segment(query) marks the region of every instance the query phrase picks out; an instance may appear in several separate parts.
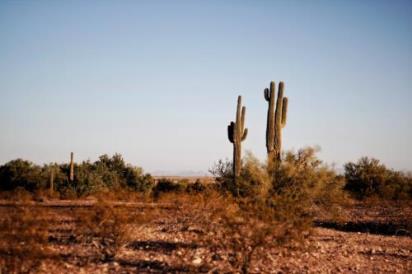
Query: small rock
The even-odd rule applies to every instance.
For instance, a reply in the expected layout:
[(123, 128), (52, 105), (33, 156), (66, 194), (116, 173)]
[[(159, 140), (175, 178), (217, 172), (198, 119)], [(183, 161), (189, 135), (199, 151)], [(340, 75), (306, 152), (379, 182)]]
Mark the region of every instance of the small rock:
[(202, 264), (202, 259), (200, 258), (197, 258), (193, 259), (192, 263), (195, 265), (199, 265)]
[(216, 261), (222, 259), (220, 255), (218, 254), (213, 254), (212, 256), (212, 260)]

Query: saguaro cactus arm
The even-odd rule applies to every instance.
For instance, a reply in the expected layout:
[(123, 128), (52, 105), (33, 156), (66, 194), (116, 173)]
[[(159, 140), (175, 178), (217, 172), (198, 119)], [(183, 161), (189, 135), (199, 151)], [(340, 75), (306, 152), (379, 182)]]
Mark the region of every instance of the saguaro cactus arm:
[(235, 123), (232, 121), (228, 126), (228, 138), (231, 143), (234, 143), (234, 135), (235, 135), (234, 131), (235, 127)]
[(244, 129), (243, 135), (241, 141), (242, 141), (246, 140), (248, 133), (248, 129), (246, 129), (248, 128)]
[(267, 151), (268, 153), (274, 150), (274, 130), (275, 122), (274, 124), (275, 115), (274, 117), (275, 99), (275, 82), (272, 81), (270, 84), (270, 89), (265, 88), (264, 92), (264, 96), (269, 105), (268, 108), (267, 122), (266, 137), (266, 141)]
[(282, 117), (283, 97), (283, 92), (284, 86), (283, 82), (281, 82), (279, 83), (278, 94), (276, 103), (275, 118), (275, 134), (276, 132), (276, 128), (281, 125), (282, 119), (281, 121)]
[(285, 127), (286, 126), (287, 118), (288, 100), (288, 98), (286, 97), (283, 98), (282, 111), (282, 127)]

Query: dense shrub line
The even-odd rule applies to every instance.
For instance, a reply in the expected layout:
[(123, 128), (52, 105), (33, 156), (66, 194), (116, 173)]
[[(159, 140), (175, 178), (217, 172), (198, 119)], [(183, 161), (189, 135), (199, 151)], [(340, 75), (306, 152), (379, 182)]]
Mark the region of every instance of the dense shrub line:
[[(112, 156), (103, 155), (95, 162), (86, 161), (76, 165), (74, 183), (68, 180), (69, 168), (68, 164), (52, 164), (41, 166), (20, 159), (11, 161), (0, 167), (0, 190), (7, 191), (23, 189), (36, 194), (40, 190), (48, 190), (50, 183), (50, 175), (54, 174), (54, 191), (64, 198), (94, 195), (97, 201), (92, 210), (72, 213), (78, 222), (78, 233), (85, 242), (90, 242), (89, 235), (94, 235), (94, 240), (99, 239), (98, 247), (102, 262), (113, 260), (119, 248), (125, 243), (130, 231), (131, 223), (143, 225), (159, 217), (160, 211), (155, 210), (151, 213), (138, 216), (126, 208), (118, 208), (106, 200), (117, 199), (128, 193), (149, 193), (153, 195), (147, 201), (154, 199), (158, 201), (177, 205), (173, 216), (184, 231), (195, 231), (199, 241), (206, 246), (212, 246), (231, 250), (231, 263), (237, 272), (248, 273), (253, 256), (265, 256), (265, 248), (281, 244), (298, 245), (310, 236), (316, 215), (319, 211), (339, 214), (339, 207), (345, 204), (348, 194), (361, 199), (376, 196), (382, 199), (412, 199), (411, 175), (391, 170), (373, 159), (363, 158), (356, 163), (346, 163), (344, 176), (337, 174), (335, 170), (318, 159), (314, 148), (307, 148), (294, 152), (284, 153), (280, 165), (273, 169), (249, 154), (243, 159), (241, 173), (235, 182), (233, 178), (232, 162), (220, 161), (210, 170), (216, 179), (216, 184), (204, 184), (199, 180), (194, 183), (184, 180), (172, 180), (164, 178), (157, 181), (140, 168), (126, 164), (119, 154)], [(20, 226), (13, 236), (22, 241), (27, 238), (36, 240), (39, 245), (30, 245), (35, 247), (44, 245), (44, 235), (35, 219), (38, 215), (23, 211), (8, 222), (6, 228)], [(10, 245), (10, 253), (16, 252), (15, 247)]]
[(355, 163), (350, 162), (344, 166), (345, 170), (346, 185), (345, 189), (351, 193), (357, 198), (361, 199), (371, 197), (376, 197), (382, 199), (401, 200), (412, 199), (412, 175), (406, 173), (389, 169), (377, 159), (363, 157)]
[(152, 176), (143, 172), (142, 168), (126, 164), (121, 155), (117, 154), (112, 156), (102, 155), (96, 162), (86, 161), (75, 165), (75, 174), (74, 183), (68, 180), (69, 165), (53, 163), (40, 166), (28, 161), (20, 159), (14, 160), (0, 166), (0, 191), (14, 191), (20, 188), (32, 193), (41, 190), (48, 190), (50, 186), (50, 180), (53, 176), (53, 189), (55, 193), (64, 198), (82, 197), (96, 193), (114, 190), (122, 190), (143, 193), (152, 193), (156, 198), (163, 193), (173, 192), (178, 193), (197, 193), (212, 189), (239, 195), (241, 197), (261, 197), (265, 196), (276, 197), (278, 201), (288, 199), (302, 205), (309, 200), (318, 204), (342, 200), (346, 192), (358, 199), (373, 197), (390, 200), (401, 200), (412, 199), (412, 175), (394, 170), (388, 168), (377, 160), (364, 157), (355, 162), (346, 163), (344, 176), (337, 174), (334, 170), (323, 163), (316, 156), (316, 150), (311, 147), (294, 152), (285, 152), (279, 169), (270, 171), (266, 165), (261, 163), (249, 153), (243, 161), (241, 174), (235, 186), (233, 179), (232, 162), (219, 160), (210, 171), (216, 178), (217, 185), (205, 185), (198, 179), (193, 185), (186, 180), (175, 181), (165, 178), (161, 179), (156, 183)]
[(239, 193), (240, 197), (247, 197), (260, 196), (269, 191), (272, 195), (289, 195), (301, 203), (308, 198), (317, 203), (329, 201), (340, 202), (347, 193), (358, 200), (373, 197), (386, 200), (403, 200), (412, 199), (412, 174), (394, 170), (388, 168), (377, 160), (363, 157), (356, 162), (349, 162), (344, 165), (345, 170), (343, 175), (338, 174), (334, 169), (323, 163), (316, 157), (316, 149), (308, 147), (295, 152), (290, 151), (283, 154), (283, 159), (279, 167), (275, 170), (268, 170), (269, 167), (261, 163), (251, 155), (247, 155), (243, 161), (241, 174), (237, 183), (234, 183), (231, 162), (219, 160), (210, 171), (216, 178), (218, 186), (221, 190), (235, 194)]
[(28, 161), (20, 159), (14, 160), (0, 166), (0, 191), (12, 191), (18, 189), (22, 189), (33, 192), (50, 188), (51, 177), (53, 177), (53, 190), (62, 197), (71, 198), (79, 197), (111, 189), (125, 189), (142, 192), (148, 191), (153, 187), (154, 181), (153, 177), (149, 174), (145, 174), (141, 168), (126, 164), (120, 154), (116, 154), (111, 157), (102, 154), (96, 162), (85, 161), (79, 164), (75, 164), (75, 173), (74, 182), (70, 182), (68, 177), (69, 171), (69, 165), (53, 163), (40, 166)]

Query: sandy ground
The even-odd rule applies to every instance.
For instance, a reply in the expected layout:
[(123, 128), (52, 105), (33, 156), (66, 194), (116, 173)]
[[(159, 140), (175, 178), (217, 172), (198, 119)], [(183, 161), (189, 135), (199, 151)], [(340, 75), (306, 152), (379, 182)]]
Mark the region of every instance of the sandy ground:
[[(52, 207), (49, 215), (57, 221), (48, 227), (48, 237), (47, 252), (37, 251), (36, 256), (0, 249), (0, 273), (10, 273), (14, 269), (18, 273), (181, 273), (237, 273), (232, 264), (235, 255), (232, 251), (211, 245), (206, 245), (198, 241), (204, 232), (201, 227), (196, 226), (196, 221), (187, 216), (186, 222), (182, 222), (182, 217), (169, 208), (159, 215), (163, 217), (144, 224), (130, 227), (127, 240), (118, 249), (115, 257), (108, 259), (101, 255), (101, 242), (92, 240), (87, 242), (77, 241), (76, 223), (70, 216), (76, 208), (67, 206)], [(362, 232), (346, 232), (334, 229), (316, 227), (302, 245), (274, 246), (258, 250), (251, 260), (250, 273), (412, 273), (412, 238), (408, 236), (371, 234)], [(366, 209), (354, 207), (348, 214), (350, 220), (370, 221), (373, 215), (379, 220), (379, 209), (361, 213)], [(10, 205), (0, 207), (0, 217), (4, 220), (10, 211)], [(392, 215), (396, 221), (402, 214), (398, 211)], [(145, 207), (140, 209), (140, 213), (152, 209)], [(0, 238), (0, 243), (4, 244), (5, 238)], [(386, 234), (394, 234), (390, 231)]]

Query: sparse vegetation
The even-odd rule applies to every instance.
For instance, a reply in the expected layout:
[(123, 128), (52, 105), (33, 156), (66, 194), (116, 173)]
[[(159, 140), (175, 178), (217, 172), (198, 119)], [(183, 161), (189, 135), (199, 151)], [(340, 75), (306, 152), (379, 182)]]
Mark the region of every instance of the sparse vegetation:
[(389, 169), (377, 159), (363, 157), (355, 163), (351, 162), (345, 164), (345, 174), (346, 182), (345, 189), (349, 191), (354, 196), (359, 199), (374, 197), (379, 197), (380, 199), (401, 200), (412, 199), (412, 177), (409, 175), (402, 172)]
[[(241, 143), (246, 139), (245, 118), (246, 110), (239, 95), (235, 121), (228, 126), (228, 137), (233, 146), (233, 161), (218, 161), (210, 171), (214, 176), (214, 182), (207, 184), (198, 179), (194, 182), (184, 178), (154, 178), (140, 168), (125, 163), (120, 154), (100, 156), (97, 161), (76, 163), (72, 152), (69, 164), (52, 163), (41, 166), (19, 158), (0, 166), (1, 213), (0, 220), (0, 273), (41, 271), (43, 262), (66, 262), (81, 269), (91, 264), (109, 266), (99, 272), (153, 272), (228, 273), (270, 272), (265, 265), (252, 269), (257, 261), (274, 260), (270, 253), (274, 250), (305, 250), (313, 237), (315, 225), (349, 231), (356, 229), (391, 235), (412, 235), (408, 200), (412, 200), (412, 180), (410, 175), (388, 169), (376, 159), (362, 158), (356, 163), (345, 164), (345, 176), (340, 175), (316, 157), (317, 149), (309, 148), (281, 153), (282, 130), (286, 123), (288, 99), (283, 97), (284, 84), (280, 81), (276, 100), (276, 86), (272, 81), (269, 89), (265, 89), (265, 98), (269, 104), (267, 120), (266, 145), (268, 156), (266, 163), (262, 163), (250, 153), (241, 159)], [(349, 197), (348, 193), (359, 199), (374, 198), (381, 202), (390, 200), (400, 202), (391, 206), (400, 214), (389, 223), (365, 222), (353, 223), (345, 221), (347, 211), (356, 203)], [(172, 259), (153, 259), (154, 251), (167, 253)], [(145, 260), (136, 261), (129, 254)]]
[[(14, 198), (21, 201), (38, 200), (38, 196), (49, 196), (50, 170), (54, 170), (55, 189), (64, 199), (69, 196), (62, 191), (72, 190), (75, 198), (90, 195), (95, 198), (86, 204), (82, 199), (77, 206), (61, 206), (53, 208), (24, 205), (11, 206), (13, 212), (8, 212), (2, 207), (0, 251), (3, 256), (0, 263), (2, 271), (10, 272), (39, 271), (46, 260), (55, 265), (63, 262), (82, 268), (92, 265), (109, 266), (112, 272), (142, 270), (149, 266), (159, 272), (253, 272), (257, 263), (266, 260), (274, 260), (270, 250), (305, 250), (313, 237), (314, 225), (320, 216), (329, 215), (321, 225), (346, 229), (341, 223), (331, 222), (330, 215), (341, 214), (341, 207), (346, 208), (348, 198), (344, 191), (345, 177), (336, 174), (333, 169), (322, 163), (316, 156), (316, 149), (308, 148), (284, 154), (280, 165), (272, 175), (265, 164), (260, 163), (250, 152), (244, 157), (238, 183), (238, 195), (233, 195), (233, 175), (232, 162), (220, 160), (211, 171), (216, 177), (217, 187), (205, 185), (199, 180), (194, 183), (184, 180), (159, 179), (156, 185), (150, 175), (144, 175), (140, 169), (126, 165), (120, 155), (111, 156), (103, 155), (95, 163), (85, 162), (74, 166), (76, 187), (71, 186), (68, 177), (69, 166), (52, 164), (41, 167), (22, 160), (12, 161), (1, 167), (2, 176), (8, 176), (7, 193), (13, 192)], [(155, 250), (173, 259), (161, 263), (149, 257), (137, 262), (125, 254), (152, 254)], [(407, 216), (401, 217), (398, 230), (395, 221), (387, 232), (408, 236), (410, 227)], [(130, 193), (151, 193), (155, 200), (149, 196), (134, 196)], [(82, 252), (67, 254), (68, 248)], [(375, 229), (385, 228), (377, 223)], [(155, 204), (147, 203), (154, 200)], [(169, 238), (164, 238), (166, 232)]]
[[(110, 189), (125, 188), (131, 191), (144, 192), (150, 191), (154, 184), (154, 180), (149, 174), (145, 174), (141, 168), (126, 164), (120, 154), (116, 154), (111, 157), (104, 155), (100, 156), (98, 160), (94, 162), (85, 161), (80, 164), (73, 163), (73, 169), (71, 165), (63, 164), (51, 164), (41, 167), (30, 162), (19, 159), (11, 161), (0, 167), (0, 189), (4, 191), (12, 191), (18, 188), (22, 188), (32, 193), (41, 190), (50, 189), (51, 174), (53, 174), (53, 190), (59, 194), (62, 198), (71, 198), (82, 197)], [(72, 182), (70, 178), (74, 174)]]

